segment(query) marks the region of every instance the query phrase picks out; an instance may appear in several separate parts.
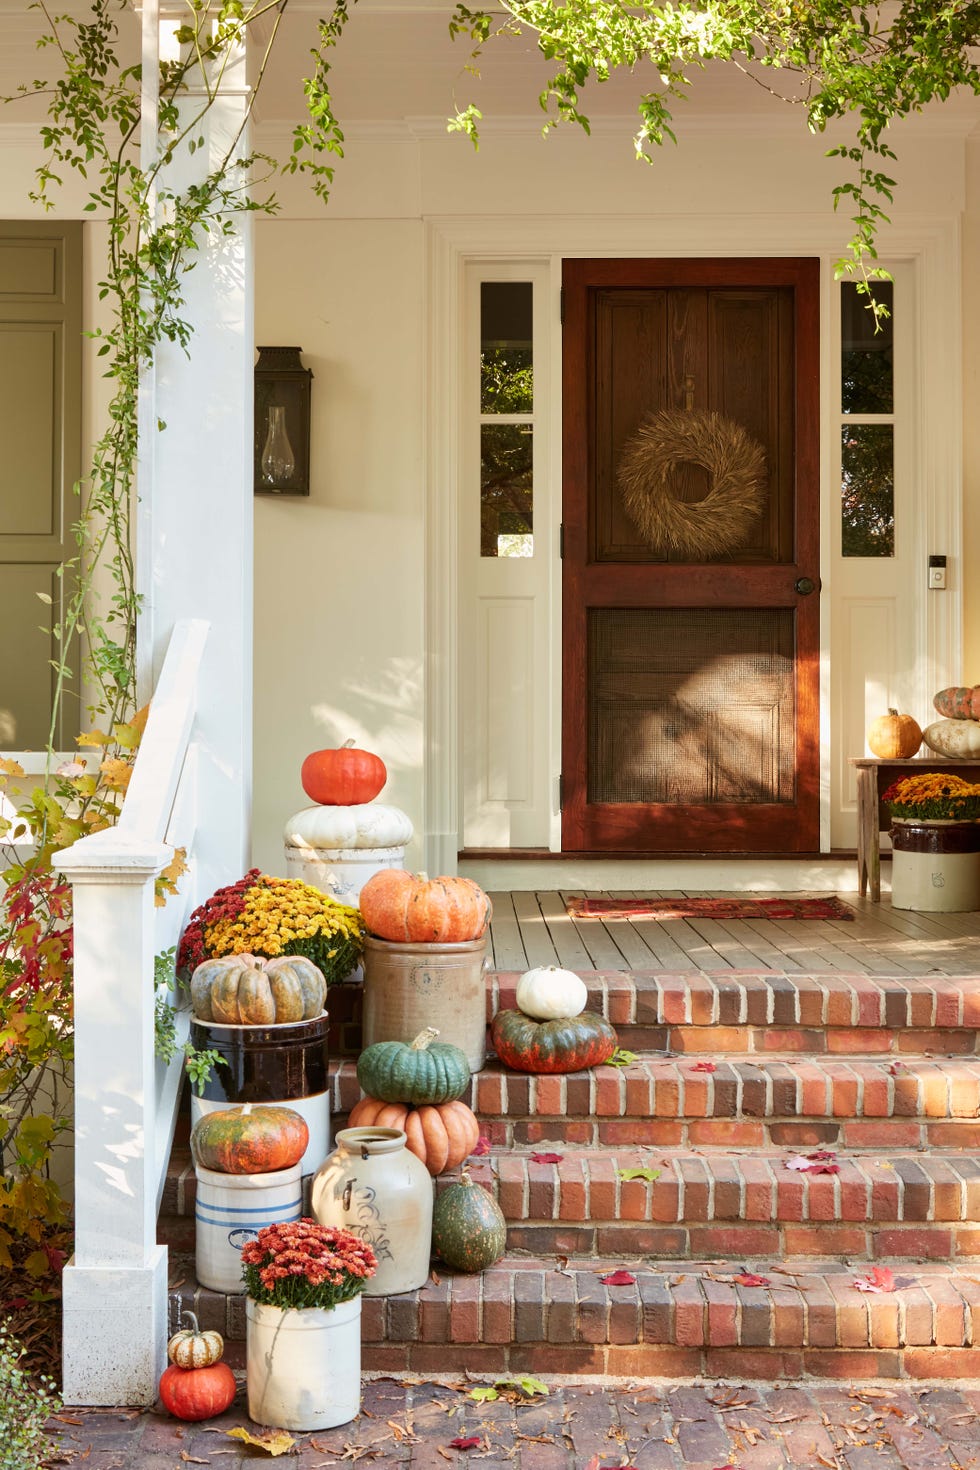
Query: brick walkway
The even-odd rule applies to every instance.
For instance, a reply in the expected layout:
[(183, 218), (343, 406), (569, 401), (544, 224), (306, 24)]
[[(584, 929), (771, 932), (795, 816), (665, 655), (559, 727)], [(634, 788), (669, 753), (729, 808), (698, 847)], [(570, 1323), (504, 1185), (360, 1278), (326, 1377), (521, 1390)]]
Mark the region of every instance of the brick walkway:
[[(819, 1470), (980, 1470), (980, 1390), (966, 1388), (783, 1386), (682, 1386), (646, 1381), (604, 1386), (553, 1386), (549, 1396), (518, 1402), (474, 1403), (467, 1384), (409, 1383), (383, 1378), (365, 1382), (362, 1415), (350, 1425), (312, 1435), (296, 1435), (295, 1452), (280, 1461), (225, 1436), (239, 1424), (258, 1434), (244, 1412), (243, 1393), (230, 1413), (201, 1425), (183, 1425), (152, 1410), (67, 1410), (53, 1426), (61, 1434), (61, 1453), (50, 1465), (74, 1464), (85, 1470), (182, 1470), (186, 1464), (203, 1464), (226, 1470), (276, 1463), (308, 1469), (355, 1464), (433, 1470), (470, 1463), (524, 1470), (608, 1470), (631, 1465), (637, 1470)], [(452, 1440), (473, 1437), (479, 1442), (466, 1450), (452, 1447)]]

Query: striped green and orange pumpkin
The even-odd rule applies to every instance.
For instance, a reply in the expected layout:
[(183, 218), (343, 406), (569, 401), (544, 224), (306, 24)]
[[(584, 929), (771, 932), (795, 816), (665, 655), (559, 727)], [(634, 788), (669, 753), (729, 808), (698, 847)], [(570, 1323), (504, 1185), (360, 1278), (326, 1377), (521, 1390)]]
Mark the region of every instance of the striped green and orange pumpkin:
[(191, 1150), (196, 1163), (207, 1169), (236, 1175), (269, 1173), (290, 1168), (301, 1160), (309, 1141), (309, 1131), (305, 1119), (295, 1110), (280, 1106), (243, 1104), (243, 1106), (210, 1111), (200, 1118), (191, 1132)]

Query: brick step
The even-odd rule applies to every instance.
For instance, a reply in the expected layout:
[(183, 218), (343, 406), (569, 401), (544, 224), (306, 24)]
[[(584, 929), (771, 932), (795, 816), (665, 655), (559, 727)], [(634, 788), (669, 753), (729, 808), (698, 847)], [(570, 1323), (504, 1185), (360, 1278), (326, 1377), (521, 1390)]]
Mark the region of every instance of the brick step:
[[(481, 1275), (459, 1275), (440, 1266), (423, 1289), (387, 1298), (363, 1298), (363, 1368), (393, 1373), (445, 1371), (447, 1364), (476, 1373), (613, 1374), (617, 1376), (693, 1377), (702, 1374), (745, 1378), (804, 1377), (977, 1377), (980, 1372), (980, 1281), (967, 1270), (936, 1264), (897, 1268), (895, 1292), (868, 1296), (853, 1287), (865, 1268), (812, 1259), (773, 1265), (742, 1260), (631, 1268), (634, 1284), (607, 1286), (599, 1279), (622, 1264), (616, 1258), (557, 1270), (554, 1261), (508, 1257)], [(203, 1327), (218, 1328), (232, 1344), (244, 1339), (244, 1301), (198, 1288), (179, 1258), (172, 1269), (171, 1311), (195, 1309)], [(769, 1286), (743, 1286), (734, 1278), (746, 1270), (767, 1277)]]
[[(976, 1052), (980, 1012), (980, 977), (885, 977), (860, 974), (787, 975), (775, 971), (730, 971), (710, 973), (618, 972), (580, 971), (589, 991), (588, 1007), (605, 1015), (616, 1027), (623, 1048), (705, 1053), (740, 1052), (888, 1053), (896, 1055), (932, 1050), (962, 1054)], [(328, 1000), (331, 1055), (355, 1056), (361, 1048), (361, 985), (332, 986)], [(493, 971), (487, 974), (487, 1019), (516, 1004), (517, 972)]]
[[(496, 1197), (509, 1224), (508, 1249), (538, 1255), (648, 1257), (679, 1259), (733, 1253), (748, 1256), (831, 1256), (867, 1260), (898, 1258), (945, 1260), (980, 1254), (980, 1161), (960, 1155), (893, 1155), (887, 1160), (840, 1158), (840, 1175), (814, 1175), (785, 1168), (787, 1155), (673, 1154), (670, 1158), (626, 1152), (573, 1150), (557, 1163), (536, 1163), (530, 1155), (505, 1153), (471, 1161), (470, 1175)], [(193, 1252), (195, 1180), (187, 1153), (175, 1155), (158, 1231), (158, 1241), (178, 1251)], [(620, 1179), (618, 1171), (640, 1166), (661, 1170), (656, 1181)]]
[[(508, 1071), (493, 1059), (473, 1080), (468, 1098), (493, 1146), (520, 1146), (553, 1140), (585, 1146), (649, 1145), (655, 1147), (845, 1147), (849, 1149), (980, 1148), (980, 1058), (909, 1057), (901, 1062), (882, 1059), (724, 1059), (714, 1063), (714, 1072), (699, 1071), (696, 1060), (674, 1057), (644, 1057), (624, 1068), (603, 1067), (562, 1076), (536, 1076)], [(337, 1127), (361, 1095), (353, 1061), (332, 1063), (332, 1105)]]

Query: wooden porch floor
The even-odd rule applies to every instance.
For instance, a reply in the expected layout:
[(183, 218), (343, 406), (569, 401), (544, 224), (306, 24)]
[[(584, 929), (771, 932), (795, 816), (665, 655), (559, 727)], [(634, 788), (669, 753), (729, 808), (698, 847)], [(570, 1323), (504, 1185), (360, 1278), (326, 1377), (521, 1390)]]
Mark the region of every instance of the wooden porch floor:
[[(893, 910), (886, 894), (878, 905), (849, 892), (836, 895), (855, 912), (856, 920), (780, 921), (767, 919), (573, 920), (565, 912), (565, 898), (583, 895), (583, 890), (557, 891), (491, 892), (494, 914), (491, 926), (492, 965), (496, 970), (520, 971), (536, 965), (556, 964), (574, 970), (659, 970), (667, 972), (745, 970), (770, 970), (788, 973), (867, 973), (894, 976), (939, 974), (957, 976), (980, 974), (980, 913), (938, 914)], [(660, 898), (692, 897), (810, 897), (805, 893), (702, 894), (694, 891), (618, 892), (606, 894), (590, 891), (588, 896)]]

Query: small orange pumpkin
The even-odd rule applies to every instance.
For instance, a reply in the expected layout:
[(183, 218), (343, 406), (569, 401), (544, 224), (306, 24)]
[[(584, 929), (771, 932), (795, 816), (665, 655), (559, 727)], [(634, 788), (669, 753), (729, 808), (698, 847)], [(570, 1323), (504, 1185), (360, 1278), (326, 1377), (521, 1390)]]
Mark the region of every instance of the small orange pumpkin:
[(480, 1135), (479, 1124), (471, 1109), (459, 1100), (439, 1105), (423, 1105), (417, 1108), (398, 1103), (388, 1103), (365, 1096), (350, 1112), (348, 1127), (389, 1127), (402, 1129), (406, 1133), (408, 1149), (422, 1162), (433, 1177), (457, 1166), (473, 1152)]
[(922, 743), (922, 732), (917, 722), (910, 716), (901, 714), (895, 709), (889, 708), (888, 713), (874, 720), (867, 733), (867, 745), (874, 755), (882, 759), (907, 759), (915, 755)]
[(414, 875), (401, 869), (384, 869), (373, 875), (361, 890), (359, 903), (364, 923), (373, 935), (392, 942), (452, 943), (472, 941), (482, 935), (492, 915), (491, 901), (478, 884), (467, 878), (444, 876), (430, 880), (425, 874)]
[(380, 793), (387, 779), (387, 769), (379, 756), (355, 747), (352, 738), (339, 748), (316, 751), (307, 756), (301, 767), (301, 783), (307, 796), (318, 804), (332, 806), (351, 806), (369, 803)]

